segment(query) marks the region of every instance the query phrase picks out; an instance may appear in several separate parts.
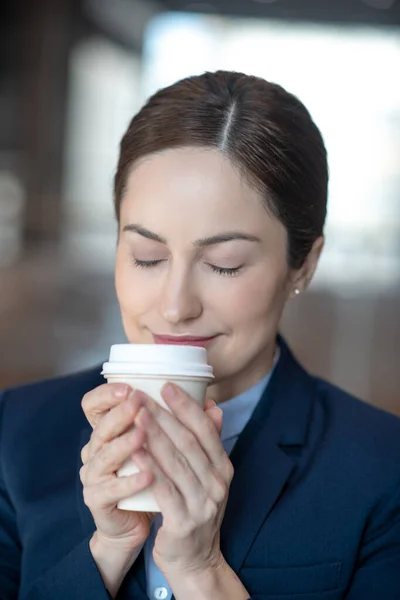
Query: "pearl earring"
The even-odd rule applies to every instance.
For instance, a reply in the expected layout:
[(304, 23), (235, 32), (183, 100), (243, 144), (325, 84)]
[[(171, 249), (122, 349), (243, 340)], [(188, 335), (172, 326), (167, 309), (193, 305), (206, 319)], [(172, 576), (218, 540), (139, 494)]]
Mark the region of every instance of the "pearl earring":
[(299, 288), (295, 288), (294, 291), (294, 293), (296, 296), (300, 295), (300, 290)]

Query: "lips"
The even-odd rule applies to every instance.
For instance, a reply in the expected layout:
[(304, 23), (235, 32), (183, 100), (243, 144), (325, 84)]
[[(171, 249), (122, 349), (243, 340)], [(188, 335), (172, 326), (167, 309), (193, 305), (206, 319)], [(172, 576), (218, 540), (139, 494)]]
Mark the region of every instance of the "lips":
[(159, 335), (153, 334), (155, 344), (180, 345), (185, 345), (205, 347), (209, 345), (217, 336), (202, 337), (194, 336), (177, 336)]

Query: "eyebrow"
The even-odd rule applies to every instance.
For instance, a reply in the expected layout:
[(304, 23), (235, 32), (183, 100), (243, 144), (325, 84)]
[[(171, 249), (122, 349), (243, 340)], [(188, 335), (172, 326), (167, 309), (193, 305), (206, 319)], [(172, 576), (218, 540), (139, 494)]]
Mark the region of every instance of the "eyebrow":
[(123, 231), (127, 231), (136, 233), (146, 238), (163, 244), (167, 244), (167, 240), (155, 233), (139, 225), (132, 224), (124, 226)]
[[(230, 231), (208, 237), (199, 239), (194, 242), (194, 245), (201, 247), (205, 247), (235, 240), (242, 240), (254, 242), (261, 242), (260, 238), (256, 236), (242, 232), (236, 231)], [(124, 226), (123, 232), (127, 231), (136, 233), (146, 238), (167, 245), (167, 240), (161, 236), (139, 225), (133, 224)]]
[(261, 240), (256, 236), (236, 231), (231, 231), (204, 238), (195, 241), (194, 243), (196, 246), (203, 247), (207, 246), (214, 245), (235, 240), (242, 240), (254, 242), (260, 242)]

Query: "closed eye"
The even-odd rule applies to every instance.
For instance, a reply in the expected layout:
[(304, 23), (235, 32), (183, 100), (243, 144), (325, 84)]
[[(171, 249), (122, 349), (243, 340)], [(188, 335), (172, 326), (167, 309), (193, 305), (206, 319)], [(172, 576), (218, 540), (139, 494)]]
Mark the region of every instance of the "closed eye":
[(237, 267), (231, 268), (227, 268), (221, 267), (208, 263), (206, 264), (216, 273), (227, 276), (233, 276), (237, 275), (242, 268), (243, 264)]
[(167, 259), (160, 259), (147, 261), (143, 261), (138, 259), (133, 259), (134, 264), (136, 267), (143, 268), (148, 268), (156, 266), (161, 263), (165, 261)]
[[(214, 265), (210, 263), (206, 263), (212, 270), (214, 272), (220, 275), (229, 276), (234, 276), (238, 274), (241, 269), (242, 269), (243, 265), (237, 267), (229, 268), (221, 267)], [(149, 268), (154, 267), (160, 264), (167, 259), (161, 259), (146, 261), (141, 260), (137, 259), (133, 259), (134, 265), (140, 268)]]

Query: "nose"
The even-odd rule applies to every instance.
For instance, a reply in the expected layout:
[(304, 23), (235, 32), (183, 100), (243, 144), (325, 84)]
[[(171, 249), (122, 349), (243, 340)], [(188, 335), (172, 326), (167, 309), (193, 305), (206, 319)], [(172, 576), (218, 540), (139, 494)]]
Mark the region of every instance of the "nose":
[(161, 313), (164, 320), (169, 323), (175, 325), (196, 319), (201, 315), (203, 309), (201, 299), (198, 293), (194, 279), (188, 271), (181, 267), (172, 267), (167, 275), (161, 294)]

